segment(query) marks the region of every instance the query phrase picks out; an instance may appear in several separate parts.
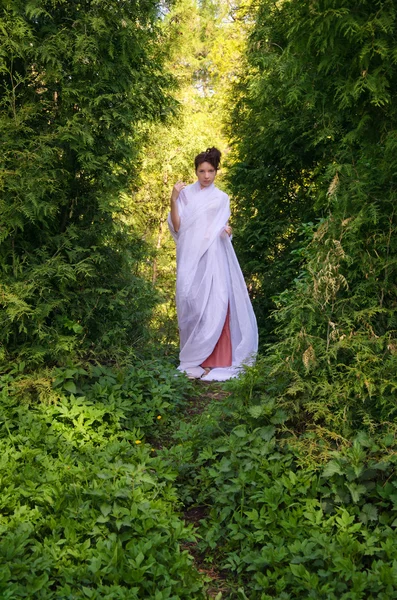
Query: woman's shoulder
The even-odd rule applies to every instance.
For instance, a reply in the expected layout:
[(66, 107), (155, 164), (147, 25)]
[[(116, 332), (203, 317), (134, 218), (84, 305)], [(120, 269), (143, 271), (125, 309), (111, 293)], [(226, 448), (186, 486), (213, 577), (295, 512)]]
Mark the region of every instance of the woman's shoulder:
[(229, 199), (229, 198), (228, 194), (221, 190), (217, 187), (215, 187), (216, 190), (219, 196), (224, 200), (228, 201)]
[(191, 198), (199, 191), (197, 188), (196, 183), (198, 182), (196, 182), (186, 186), (182, 191), (181, 194), (184, 198), (186, 203), (188, 202), (189, 198)]

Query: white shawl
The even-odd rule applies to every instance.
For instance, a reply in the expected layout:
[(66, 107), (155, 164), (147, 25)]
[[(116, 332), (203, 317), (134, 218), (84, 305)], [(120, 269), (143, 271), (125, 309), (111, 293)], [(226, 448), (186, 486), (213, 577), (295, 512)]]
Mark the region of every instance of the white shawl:
[(227, 314), (228, 306), (230, 307), (230, 328), (232, 348), (232, 368), (214, 368), (202, 379), (209, 380), (225, 380), (238, 375), (243, 364), (250, 364), (254, 360), (258, 344), (257, 324), (240, 267), (229, 236), (225, 231), (230, 215), (229, 197), (213, 184), (202, 189), (198, 181), (180, 191), (177, 202), (180, 218), (180, 227), (177, 233), (174, 228), (169, 213), (168, 220), (169, 227), (177, 247), (177, 269), (176, 300), (180, 339), (180, 370), (198, 375), (204, 372), (199, 365), (210, 356), (221, 334)]

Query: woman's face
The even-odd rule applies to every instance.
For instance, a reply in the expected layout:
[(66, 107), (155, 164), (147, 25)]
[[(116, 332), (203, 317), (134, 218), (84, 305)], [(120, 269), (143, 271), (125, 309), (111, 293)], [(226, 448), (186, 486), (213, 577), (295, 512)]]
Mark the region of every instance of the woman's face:
[(215, 169), (211, 164), (207, 162), (202, 162), (198, 167), (196, 171), (197, 178), (202, 188), (210, 186), (213, 182), (215, 178), (217, 173)]

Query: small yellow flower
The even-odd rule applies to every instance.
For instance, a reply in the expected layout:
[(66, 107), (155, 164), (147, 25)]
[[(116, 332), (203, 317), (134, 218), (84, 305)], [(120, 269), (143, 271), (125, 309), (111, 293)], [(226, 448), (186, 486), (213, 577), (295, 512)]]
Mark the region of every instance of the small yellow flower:
[(151, 451), (154, 452), (155, 450), (155, 448), (151, 448)]
[(158, 415), (157, 418), (159, 420), (163, 417), (160, 415)]
[(136, 439), (135, 444), (141, 444), (142, 443), (141, 440), (137, 440)]

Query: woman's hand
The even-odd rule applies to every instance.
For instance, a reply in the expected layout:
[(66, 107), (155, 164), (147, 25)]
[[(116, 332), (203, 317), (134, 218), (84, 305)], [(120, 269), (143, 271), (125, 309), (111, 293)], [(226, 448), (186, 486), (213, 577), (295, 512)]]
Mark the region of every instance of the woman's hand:
[(230, 225), (226, 225), (225, 230), (225, 231), (229, 236), (229, 238), (232, 234), (232, 229)]
[(174, 186), (172, 191), (171, 198), (171, 218), (172, 224), (176, 233), (179, 231), (180, 225), (180, 217), (178, 209), (177, 200), (182, 189), (186, 187), (186, 183), (182, 181), (178, 181)]
[(171, 202), (176, 202), (177, 198), (178, 198), (181, 191), (185, 186), (186, 188), (186, 183), (182, 181), (178, 181), (174, 186), (172, 191), (171, 198)]

